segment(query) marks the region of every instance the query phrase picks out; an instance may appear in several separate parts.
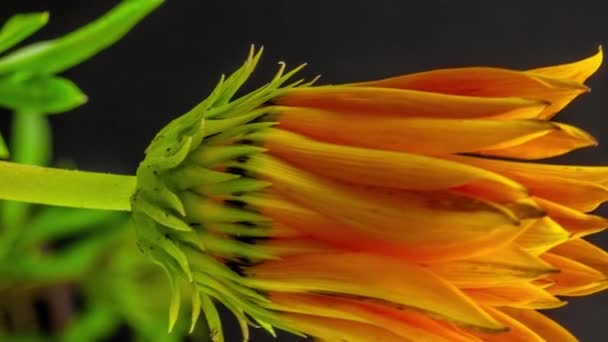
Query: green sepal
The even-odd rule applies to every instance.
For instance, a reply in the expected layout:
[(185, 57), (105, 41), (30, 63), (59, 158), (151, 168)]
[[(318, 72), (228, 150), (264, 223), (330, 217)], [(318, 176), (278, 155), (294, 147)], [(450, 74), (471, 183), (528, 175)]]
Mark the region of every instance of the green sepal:
[(185, 164), (166, 175), (167, 181), (169, 183), (174, 187), (180, 190), (184, 190), (196, 186), (224, 182), (236, 179), (241, 176), (219, 171), (214, 171), (201, 166)]
[(156, 222), (170, 228), (180, 231), (189, 231), (193, 229), (180, 218), (172, 214), (168, 210), (156, 205), (152, 204), (147, 201), (140, 201), (137, 205), (138, 210), (140, 210), (147, 215)]
[(0, 53), (1, 53), (11, 48), (31, 35), (47, 24), (49, 16), (48, 12), (40, 12), (38, 13), (28, 13), (18, 14), (13, 16), (7, 20), (0, 30)]
[(253, 245), (230, 239), (220, 238), (213, 235), (200, 232), (200, 236), (204, 249), (217, 255), (230, 260), (236, 260), (240, 258), (246, 258), (253, 261), (260, 260), (264, 260), (277, 259), (277, 257), (258, 246)]
[(189, 161), (203, 167), (209, 167), (235, 159), (242, 156), (249, 156), (255, 154), (266, 152), (266, 149), (261, 147), (249, 145), (232, 145), (230, 146), (205, 146), (204, 148), (200, 148), (192, 152), (188, 158)]
[(241, 115), (224, 119), (210, 119), (206, 121), (205, 132), (205, 136), (209, 136), (220, 133), (228, 129), (238, 126), (243, 125), (265, 114), (273, 112), (272, 107), (266, 107), (257, 109)]
[[(198, 186), (193, 189), (196, 192), (208, 196), (219, 196), (235, 194), (239, 194), (260, 191), (270, 186), (270, 182), (260, 180), (251, 178), (240, 178), (224, 182)], [(228, 164), (228, 166), (237, 165), (240, 165), (235, 163), (236, 164)]]
[(183, 194), (182, 198), (187, 212), (191, 220), (204, 224), (207, 222), (241, 222), (262, 223), (266, 223), (271, 220), (260, 214), (237, 208), (230, 207), (190, 192)]
[(197, 290), (193, 290), (192, 292), (191, 319), (191, 324), (189, 329), (189, 333), (192, 333), (194, 330), (199, 317), (201, 312), (201, 296), (204, 294), (200, 294)]
[(79, 106), (86, 102), (87, 98), (85, 94), (71, 81), (62, 77), (52, 76), (38, 76), (30, 77), (23, 74), (12, 74), (6, 76), (0, 77), (0, 106), (19, 111), (29, 111), (50, 114), (54, 114), (64, 112), (70, 110)]
[(138, 239), (138, 245), (143, 252), (151, 257), (156, 262), (165, 266), (173, 264), (184, 272), (188, 280), (192, 280), (192, 273), (188, 259), (183, 250), (176, 246), (176, 244), (172, 241), (168, 232), (161, 232), (161, 227), (152, 219), (143, 213), (138, 211), (133, 213), (133, 219)]
[(219, 314), (214, 304), (209, 296), (203, 293), (199, 293), (199, 292), (195, 290), (198, 294), (201, 300), (200, 303), (202, 307), (209, 328), (210, 336), (211, 341), (216, 342), (223, 342), (224, 338), (220, 315)]

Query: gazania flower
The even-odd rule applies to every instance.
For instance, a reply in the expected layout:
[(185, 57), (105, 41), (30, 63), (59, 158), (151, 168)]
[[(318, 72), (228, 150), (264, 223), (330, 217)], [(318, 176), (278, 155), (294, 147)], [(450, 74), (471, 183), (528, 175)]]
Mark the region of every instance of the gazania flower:
[(549, 120), (573, 99), (589, 89), (582, 84), (601, 65), (602, 52), (580, 62), (525, 71), (483, 67), (444, 69), (355, 84), (319, 86), (288, 81), (300, 68), (284, 74), (284, 64), (271, 82), (248, 95), (232, 99), (256, 65), (261, 53), (252, 53), (242, 68), (219, 84), (210, 96), (190, 112), (168, 124), (155, 138), (138, 170), (138, 189), (132, 203), (141, 248), (166, 270), (175, 287), (169, 320), (175, 322), (180, 301), (180, 283), (189, 282), (193, 289), (193, 325), (203, 309), (215, 341), (223, 341), (220, 319), (213, 303), (220, 302), (237, 316), (247, 340), (249, 324), (273, 331), (273, 327), (327, 341), (575, 341), (573, 335), (537, 310), (564, 306), (563, 297), (587, 295), (608, 288), (608, 255), (582, 238), (608, 226), (606, 219), (589, 213), (608, 198), (608, 167), (570, 166), (532, 162), (596, 144), (595, 140), (581, 129)]

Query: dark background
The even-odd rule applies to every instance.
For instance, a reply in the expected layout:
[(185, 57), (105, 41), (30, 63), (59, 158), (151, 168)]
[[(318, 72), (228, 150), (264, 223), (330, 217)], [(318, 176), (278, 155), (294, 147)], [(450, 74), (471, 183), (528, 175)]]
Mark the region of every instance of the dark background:
[[(291, 67), (307, 61), (309, 65), (304, 74), (310, 77), (322, 73), (321, 83), (351, 82), (442, 67), (473, 65), (499, 66), (522, 69), (573, 61), (595, 53), (599, 44), (608, 45), (608, 26), (603, 1), (373, 1), (224, 1), (170, 0), (147, 18), (120, 42), (91, 60), (65, 73), (89, 95), (89, 103), (69, 113), (53, 117), (56, 160), (73, 159), (82, 169), (133, 174), (143, 155), (143, 151), (157, 130), (177, 115), (185, 112), (208, 94), (221, 73), (229, 73), (242, 63), (251, 44), (264, 45), (266, 52), (252, 83), (258, 85), (272, 76), (278, 60), (286, 61)], [(588, 82), (594, 92), (577, 100), (556, 119), (583, 127), (599, 139), (601, 147), (576, 152), (560, 161), (608, 165), (608, 68), (604, 67)], [(0, 5), (0, 19), (4, 20), (15, 12), (50, 10), (51, 22), (33, 40), (56, 37), (92, 20), (110, 8), (116, 1), (53, 0), (4, 0)], [(607, 341), (608, 335), (605, 325), (608, 309), (608, 294), (601, 294), (582, 298), (572, 298), (568, 307), (550, 311), (550, 315), (565, 325), (584, 341)], [(0, 127), (6, 135), (9, 115), (0, 111)], [(591, 239), (608, 248), (608, 233)], [(270, 340), (262, 334), (254, 334), (253, 341)], [(228, 341), (240, 340), (235, 336), (228, 336)], [(281, 336), (278, 341), (289, 341), (289, 337)]]

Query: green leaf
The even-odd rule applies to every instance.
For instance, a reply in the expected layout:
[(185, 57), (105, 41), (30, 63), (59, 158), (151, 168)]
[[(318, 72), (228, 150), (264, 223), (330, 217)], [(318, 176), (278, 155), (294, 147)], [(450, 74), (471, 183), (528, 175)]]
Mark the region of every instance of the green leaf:
[(10, 155), (8, 149), (4, 140), (1, 133), (0, 134), (0, 159), (7, 159), (9, 156)]
[(16, 71), (21, 71), (36, 74), (52, 74), (61, 72), (82, 62), (114, 43), (122, 37), (147, 14), (161, 4), (164, 0), (124, 0), (102, 17), (62, 37), (53, 40), (35, 43), (20, 49), (0, 59), (0, 75)]
[(9, 49), (28, 37), (44, 26), (48, 21), (49, 16), (47, 12), (41, 12), (37, 13), (31, 13), (17, 14), (8, 19), (0, 31), (0, 53)]
[(51, 114), (65, 112), (81, 105), (86, 102), (87, 98), (77, 86), (71, 81), (67, 79), (59, 77), (21, 77), (24, 75), (12, 75), (8, 77), (0, 78), (0, 106), (6, 107), (18, 111), (32, 111)]

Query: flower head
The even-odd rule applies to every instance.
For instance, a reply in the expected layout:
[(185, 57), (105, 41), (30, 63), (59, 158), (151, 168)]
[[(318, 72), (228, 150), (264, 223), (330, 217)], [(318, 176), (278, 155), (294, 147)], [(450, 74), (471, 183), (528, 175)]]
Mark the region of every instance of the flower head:
[(274, 80), (255, 91), (234, 100), (234, 96), (251, 73), (262, 53), (253, 51), (241, 69), (219, 83), (211, 95), (191, 111), (172, 122), (156, 136), (138, 170), (138, 190), (131, 201), (141, 248), (166, 270), (175, 287), (170, 320), (175, 321), (180, 300), (180, 279), (193, 285), (193, 324), (203, 310), (216, 342), (224, 339), (214, 301), (220, 302), (237, 316), (247, 340), (249, 325), (258, 325), (273, 333), (273, 327), (326, 340), (365, 341), (475, 341), (484, 340), (567, 341), (576, 339), (566, 330), (537, 311), (566, 304), (560, 297), (586, 295), (608, 288), (608, 254), (581, 238), (608, 226), (606, 219), (589, 213), (608, 198), (608, 167), (571, 166), (521, 161), (552, 157), (597, 143), (590, 135), (576, 127), (548, 120), (577, 96), (589, 90), (583, 83), (601, 65), (602, 53), (574, 63), (525, 71), (480, 67), (436, 70), (363, 83), (320, 86), (288, 80), (301, 68), (285, 73), (283, 63)]

